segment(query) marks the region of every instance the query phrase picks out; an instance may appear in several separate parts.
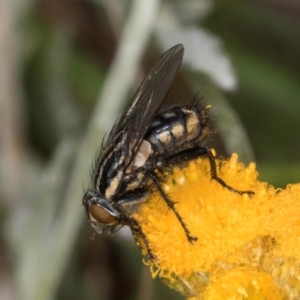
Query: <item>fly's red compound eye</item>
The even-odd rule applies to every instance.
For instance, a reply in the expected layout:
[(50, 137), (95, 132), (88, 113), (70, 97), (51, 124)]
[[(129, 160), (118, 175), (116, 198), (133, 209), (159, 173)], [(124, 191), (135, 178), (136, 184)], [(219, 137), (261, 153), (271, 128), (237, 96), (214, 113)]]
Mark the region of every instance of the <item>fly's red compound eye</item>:
[(89, 208), (89, 215), (92, 222), (96, 222), (101, 223), (107, 225), (115, 225), (117, 222), (117, 218), (108, 212), (108, 211), (101, 207), (96, 204), (91, 204)]

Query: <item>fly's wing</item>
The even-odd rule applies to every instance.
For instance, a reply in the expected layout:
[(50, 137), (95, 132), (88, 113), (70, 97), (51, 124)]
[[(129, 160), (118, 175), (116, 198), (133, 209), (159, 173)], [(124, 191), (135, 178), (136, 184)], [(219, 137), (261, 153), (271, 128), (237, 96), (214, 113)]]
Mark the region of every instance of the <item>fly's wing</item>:
[(167, 94), (181, 64), (184, 51), (184, 46), (180, 44), (173, 47), (163, 54), (145, 78), (139, 87), (133, 98), (123, 113), (118, 122), (114, 127), (112, 134), (116, 135), (122, 131), (126, 133), (126, 139), (123, 145), (124, 147), (125, 163), (127, 167), (133, 161), (145, 134), (148, 130), (157, 112), (160, 108)]

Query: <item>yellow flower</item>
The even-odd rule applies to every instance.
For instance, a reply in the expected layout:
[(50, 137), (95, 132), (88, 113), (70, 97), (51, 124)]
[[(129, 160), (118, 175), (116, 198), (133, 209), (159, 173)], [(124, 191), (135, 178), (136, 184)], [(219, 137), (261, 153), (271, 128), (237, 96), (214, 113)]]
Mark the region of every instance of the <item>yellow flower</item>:
[[(150, 265), (153, 276), (160, 276), (171, 286), (192, 299), (271, 299), (300, 299), (300, 184), (290, 185), (284, 190), (274, 188), (266, 183), (258, 181), (254, 162), (245, 168), (243, 164), (238, 162), (237, 154), (233, 154), (230, 159), (216, 159), (218, 175), (230, 186), (240, 191), (252, 190), (255, 194), (252, 198), (248, 193), (242, 195), (230, 191), (211, 178), (208, 160), (204, 158), (193, 161), (180, 168), (175, 166), (170, 173), (161, 175), (166, 178), (161, 186), (170, 198), (177, 203), (176, 208), (193, 236), (199, 239), (192, 244), (188, 241), (183, 229), (174, 214), (157, 192), (153, 192), (150, 199), (140, 206), (138, 212), (134, 215), (146, 236), (151, 250), (158, 259), (146, 262)], [(148, 254), (142, 240), (137, 237), (139, 243), (142, 247), (144, 254)]]

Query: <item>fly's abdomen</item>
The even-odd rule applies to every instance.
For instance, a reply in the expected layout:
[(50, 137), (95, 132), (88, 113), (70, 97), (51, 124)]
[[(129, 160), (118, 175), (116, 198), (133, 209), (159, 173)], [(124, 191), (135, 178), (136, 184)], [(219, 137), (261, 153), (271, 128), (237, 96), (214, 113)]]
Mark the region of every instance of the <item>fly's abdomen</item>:
[(161, 111), (154, 119), (145, 138), (148, 141), (152, 144), (154, 152), (167, 156), (177, 153), (180, 151), (200, 145), (202, 139), (206, 137), (209, 133), (211, 128), (210, 120), (207, 113), (207, 109), (202, 107), (199, 103), (189, 104), (190, 105), (173, 106)]

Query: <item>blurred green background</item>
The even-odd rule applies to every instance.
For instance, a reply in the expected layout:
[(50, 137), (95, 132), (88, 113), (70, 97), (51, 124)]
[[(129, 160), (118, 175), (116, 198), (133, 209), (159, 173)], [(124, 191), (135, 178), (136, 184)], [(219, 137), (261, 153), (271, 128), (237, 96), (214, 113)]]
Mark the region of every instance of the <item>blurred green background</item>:
[(186, 51), (183, 64), (169, 95), (173, 102), (191, 101), (195, 97), (205, 96), (205, 102), (212, 104), (213, 117), (219, 133), (206, 145), (214, 147), (219, 155), (227, 155), (237, 151), (242, 162), (256, 161), (260, 179), (278, 187), (284, 187), (289, 183), (300, 182), (300, 42), (300, 2), (293, 0), (229, 0), (147, 1), (97, 0), (34, 0), (17, 1), (3, 0), (0, 6), (1, 19), (0, 32), (0, 248), (0, 299), (7, 299), (184, 299), (180, 295), (168, 289), (157, 279), (153, 281), (147, 268), (142, 263), (142, 258), (127, 229), (112, 237), (104, 235), (94, 237), (87, 224), (81, 202), (83, 188), (89, 187), (89, 173), (94, 155), (100, 146), (102, 138), (130, 98), (145, 74), (162, 53), (177, 43), (183, 43)]

